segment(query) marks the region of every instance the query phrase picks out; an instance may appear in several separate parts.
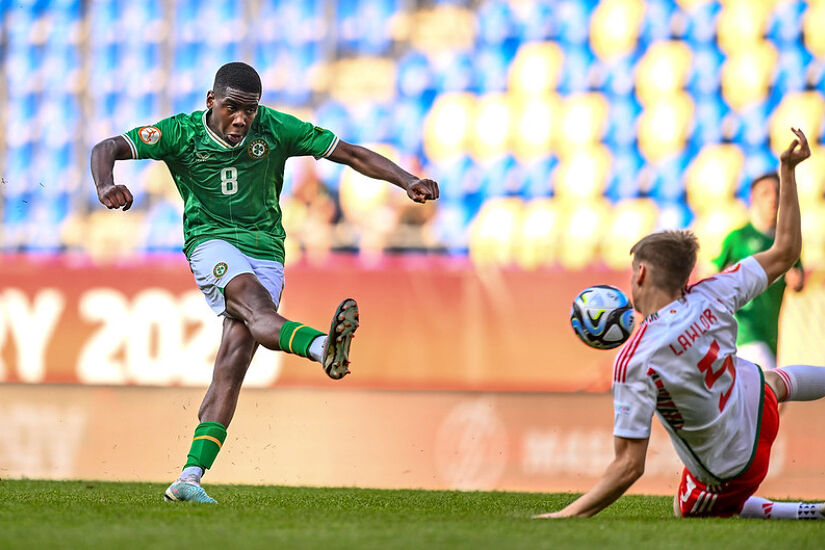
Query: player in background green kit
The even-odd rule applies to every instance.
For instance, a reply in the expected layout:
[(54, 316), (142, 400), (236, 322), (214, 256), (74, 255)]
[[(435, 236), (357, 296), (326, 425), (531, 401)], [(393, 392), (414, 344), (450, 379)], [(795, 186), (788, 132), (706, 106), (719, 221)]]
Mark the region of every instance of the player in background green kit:
[[(776, 369), (779, 315), (786, 285), (796, 292), (801, 291), (804, 285), (804, 272), (798, 260), (795, 265), (764, 292), (752, 300), (738, 311), (735, 316), (739, 326), (737, 340), (738, 354), (765, 369)], [(769, 249), (773, 243), (776, 230), (779, 187), (779, 177), (775, 171), (757, 177), (750, 184), (750, 223), (729, 233), (724, 240), (720, 254), (713, 262), (720, 271), (752, 255)]]
[(184, 251), (197, 283), (215, 313), (224, 316), (222, 336), (210, 384), (199, 411), (199, 422), (182, 474), (164, 493), (169, 501), (215, 502), (199, 485), (204, 471), (211, 467), (226, 437), (226, 429), (234, 414), (242, 382), (258, 345), (302, 356), (321, 363), (328, 376), (338, 380), (348, 373), (350, 343), (358, 324), (357, 302), (348, 298), (338, 306), (327, 333), (281, 317), (277, 311), (283, 286), (284, 232), (279, 202), (286, 160), (290, 157), (310, 155), (344, 164), (369, 177), (385, 180), (405, 190), (411, 200), (421, 203), (439, 198), (437, 182), (418, 178), (377, 153), (342, 141), (331, 132), (259, 104), (262, 88), (259, 74), (248, 64), (233, 62), (220, 67), (206, 99), (206, 110), (177, 115), (99, 142), (91, 152), (91, 169), (100, 202), (108, 208), (128, 210), (134, 200), (127, 186), (114, 183), (113, 170), (115, 160), (152, 159), (165, 161), (184, 202)]

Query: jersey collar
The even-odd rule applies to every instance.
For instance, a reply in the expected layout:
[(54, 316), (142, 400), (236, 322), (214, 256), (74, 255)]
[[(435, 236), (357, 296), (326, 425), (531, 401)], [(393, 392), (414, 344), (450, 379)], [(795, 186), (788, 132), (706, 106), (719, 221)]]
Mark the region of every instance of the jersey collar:
[(202, 118), (202, 124), (207, 134), (215, 144), (225, 149), (233, 149), (242, 147), (245, 143), (252, 129), (245, 135), (243, 140), (235, 146), (232, 146), (214, 132), (207, 124), (207, 114), (212, 110), (210, 109), (203, 111)]

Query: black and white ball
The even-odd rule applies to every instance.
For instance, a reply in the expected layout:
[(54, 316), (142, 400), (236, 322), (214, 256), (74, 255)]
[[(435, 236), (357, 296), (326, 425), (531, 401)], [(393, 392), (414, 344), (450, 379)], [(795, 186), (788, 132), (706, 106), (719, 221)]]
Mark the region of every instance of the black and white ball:
[(626, 295), (620, 289), (607, 285), (596, 285), (585, 289), (578, 294), (573, 302), (570, 315), (572, 328), (581, 341), (591, 347), (599, 349), (611, 349), (617, 347), (626, 341), (632, 333), (634, 325), (634, 311), (632, 305)]

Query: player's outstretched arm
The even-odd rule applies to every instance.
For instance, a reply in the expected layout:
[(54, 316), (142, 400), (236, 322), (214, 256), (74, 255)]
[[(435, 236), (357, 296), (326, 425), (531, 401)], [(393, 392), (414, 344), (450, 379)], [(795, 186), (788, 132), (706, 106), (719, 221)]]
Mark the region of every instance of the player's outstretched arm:
[(94, 146), (91, 153), (91, 170), (99, 200), (103, 205), (110, 209), (123, 208), (124, 212), (132, 206), (133, 197), (127, 186), (114, 184), (113, 173), (114, 164), (116, 160), (126, 160), (132, 158), (131, 150), (126, 140), (121, 135), (105, 139)]
[(791, 128), (796, 137), (785, 151), (781, 153), (779, 175), (780, 183), (778, 212), (775, 239), (773, 244), (769, 249), (754, 256), (766, 272), (769, 284), (773, 283), (776, 279), (789, 270), (799, 258), (802, 244), (800, 210), (795, 179), (795, 167), (810, 156), (810, 149), (806, 138), (802, 130)]
[(592, 489), (560, 511), (534, 516), (536, 519), (574, 517), (591, 517), (614, 502), (628, 490), (632, 485), (644, 472), (645, 460), (649, 439), (630, 439), (619, 437), (614, 437), (615, 457), (602, 477)]
[(364, 147), (348, 143), (341, 140), (327, 158), (335, 162), (348, 165), (360, 173), (372, 178), (387, 181), (405, 190), (412, 201), (420, 203), (437, 199), (439, 195), (438, 183), (429, 179), (421, 179), (409, 173), (385, 157)]

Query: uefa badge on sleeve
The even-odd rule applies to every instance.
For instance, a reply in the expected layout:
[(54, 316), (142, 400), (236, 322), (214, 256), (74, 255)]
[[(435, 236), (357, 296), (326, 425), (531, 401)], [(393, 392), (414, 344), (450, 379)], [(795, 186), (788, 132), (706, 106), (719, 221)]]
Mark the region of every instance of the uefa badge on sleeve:
[(247, 149), (249, 157), (254, 160), (259, 160), (264, 158), (268, 155), (269, 151), (269, 147), (265, 140), (258, 138), (250, 142)]

